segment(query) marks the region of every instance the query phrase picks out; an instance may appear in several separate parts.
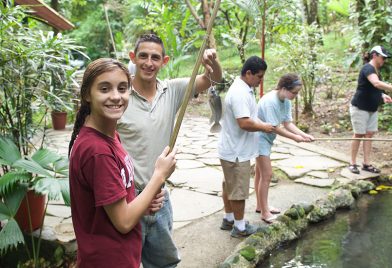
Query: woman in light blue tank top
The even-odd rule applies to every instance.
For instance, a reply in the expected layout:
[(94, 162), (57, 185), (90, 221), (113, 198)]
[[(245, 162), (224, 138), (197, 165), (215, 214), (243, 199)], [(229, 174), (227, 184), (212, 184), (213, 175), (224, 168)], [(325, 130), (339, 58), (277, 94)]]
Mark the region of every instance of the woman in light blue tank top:
[(258, 153), (259, 155), (256, 159), (256, 169), (255, 184), (257, 203), (256, 212), (261, 213), (261, 219), (267, 223), (273, 222), (276, 218), (276, 214), (281, 212), (277, 209), (268, 206), (268, 192), (270, 183), (272, 176), (272, 169), (270, 157), (272, 146), (277, 134), (291, 139), (297, 142), (309, 142), (314, 140), (314, 137), (303, 132), (292, 122), (291, 106), (291, 102), (297, 95), (302, 87), (302, 83), (298, 75), (290, 73), (282, 76), (279, 81), (277, 88), (271, 91), (261, 98), (258, 104), (258, 117), (264, 122), (271, 123), (275, 128), (274, 133), (269, 133), (259, 132)]

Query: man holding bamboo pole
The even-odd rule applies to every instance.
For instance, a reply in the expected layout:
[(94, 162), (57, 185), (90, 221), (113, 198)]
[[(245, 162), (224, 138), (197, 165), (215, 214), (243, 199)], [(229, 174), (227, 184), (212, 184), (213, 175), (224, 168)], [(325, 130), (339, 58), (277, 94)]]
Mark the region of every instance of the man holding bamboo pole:
[[(190, 78), (184, 78), (170, 79), (162, 81), (156, 78), (160, 70), (168, 63), (169, 59), (165, 52), (162, 40), (156, 34), (147, 34), (141, 36), (136, 43), (135, 50), (129, 53), (130, 59), (136, 66), (136, 72), (132, 80), (129, 105), (118, 125), (118, 129), (123, 145), (133, 158), (135, 173), (135, 182), (138, 193), (142, 191), (152, 174), (155, 161), (162, 151), (169, 143), (177, 113), (182, 103)], [(144, 267), (148, 268), (161, 267), (174, 267), (181, 261), (171, 236), (173, 220), (172, 209), (168, 193), (164, 188), (156, 197), (157, 202), (164, 199), (162, 208), (153, 215), (147, 215), (142, 219), (143, 239), (142, 262)], [(222, 77), (222, 72), (215, 49), (205, 49), (202, 62), (205, 69), (204, 74), (196, 76), (193, 93), (202, 92), (211, 86), (211, 81), (220, 82)]]

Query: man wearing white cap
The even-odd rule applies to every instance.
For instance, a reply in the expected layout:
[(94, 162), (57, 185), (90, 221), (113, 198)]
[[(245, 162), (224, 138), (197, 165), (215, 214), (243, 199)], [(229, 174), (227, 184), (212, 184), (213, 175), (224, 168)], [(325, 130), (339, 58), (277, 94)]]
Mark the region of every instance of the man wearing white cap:
[[(383, 103), (391, 103), (392, 101), (391, 97), (385, 94), (384, 91), (392, 92), (392, 85), (387, 83), (383, 82), (380, 73), (380, 69), (383, 65), (386, 59), (390, 57), (388, 53), (383, 47), (378, 45), (372, 48), (368, 54), (367, 52), (363, 59), (367, 63), (363, 65), (359, 75), (357, 89), (351, 101), (350, 110), (351, 121), (354, 133), (353, 138), (372, 138), (374, 134), (378, 131), (378, 121), (377, 110), (379, 105)], [(364, 157), (362, 165), (362, 170), (374, 173), (380, 173), (380, 170), (370, 164), (370, 154), (372, 146), (371, 141), (363, 141), (363, 153)], [(355, 174), (360, 174), (359, 166), (356, 162), (356, 160), (361, 140), (353, 140), (351, 146), (351, 162), (348, 169)]]

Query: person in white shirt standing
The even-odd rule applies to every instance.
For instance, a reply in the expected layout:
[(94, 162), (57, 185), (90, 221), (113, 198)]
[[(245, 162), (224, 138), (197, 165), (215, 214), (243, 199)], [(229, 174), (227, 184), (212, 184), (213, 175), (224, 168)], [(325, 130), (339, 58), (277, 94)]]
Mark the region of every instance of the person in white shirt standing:
[(222, 196), (224, 204), (225, 214), (220, 228), (223, 230), (231, 230), (231, 237), (245, 237), (256, 232), (258, 228), (244, 220), (245, 200), (249, 198), (250, 169), (251, 171), (250, 159), (257, 157), (257, 132), (262, 131), (270, 133), (275, 129), (272, 125), (262, 122), (257, 116), (257, 107), (254, 90), (254, 87), (258, 86), (262, 80), (267, 69), (267, 65), (264, 60), (256, 56), (251, 56), (243, 65), (240, 77), (237, 77), (229, 89), (224, 102), (225, 108), (222, 123), (222, 130), (219, 137), (218, 152), (224, 175)]

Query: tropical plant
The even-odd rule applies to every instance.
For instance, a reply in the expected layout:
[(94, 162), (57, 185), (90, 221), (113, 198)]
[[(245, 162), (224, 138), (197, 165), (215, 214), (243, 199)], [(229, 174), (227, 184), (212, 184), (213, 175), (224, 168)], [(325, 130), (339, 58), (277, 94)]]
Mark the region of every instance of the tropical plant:
[(300, 95), (303, 107), (303, 113), (313, 113), (313, 104), (317, 85), (329, 79), (322, 79), (329, 76), (331, 71), (329, 67), (324, 63), (328, 60), (329, 55), (322, 52), (322, 48), (320, 40), (321, 36), (317, 26), (313, 24), (311, 25), (299, 25), (296, 31), (281, 35), (281, 38), (279, 43), (274, 50), (279, 57), (286, 60), (286, 64), (276, 69), (299, 73), (303, 83), (303, 88)]
[[(70, 204), (70, 200), (68, 176), (68, 161), (65, 157), (61, 157), (56, 153), (46, 149), (41, 149), (37, 151), (30, 156), (24, 158), (20, 153), (18, 147), (9, 139), (0, 136), (0, 162), (3, 171), (0, 180), (0, 221), (5, 222), (0, 232), (0, 255), (4, 254), (8, 251), (16, 247), (21, 243), (26, 245), (21, 229), (15, 219), (15, 216), (22, 201), (28, 189), (32, 189), (37, 193), (49, 196), (48, 197), (45, 208), (46, 210), (49, 200), (56, 200), (62, 198), (67, 206)], [(32, 255), (28, 257), (33, 259), (35, 263), (39, 260), (41, 228), (37, 243), (32, 235)], [(31, 215), (29, 214), (29, 220)]]
[(12, 139), (23, 155), (27, 155), (34, 147), (30, 139), (45, 125), (47, 114), (51, 109), (60, 109), (61, 106), (70, 108), (72, 99), (68, 87), (73, 68), (69, 64), (69, 56), (72, 50), (78, 50), (82, 47), (74, 45), (72, 40), (59, 34), (55, 36), (52, 32), (46, 33), (35, 27), (30, 27), (25, 22), (28, 17), (21, 6), (12, 7), (8, 5), (0, 5), (1, 14), (0, 43), (0, 135), (6, 136)]

